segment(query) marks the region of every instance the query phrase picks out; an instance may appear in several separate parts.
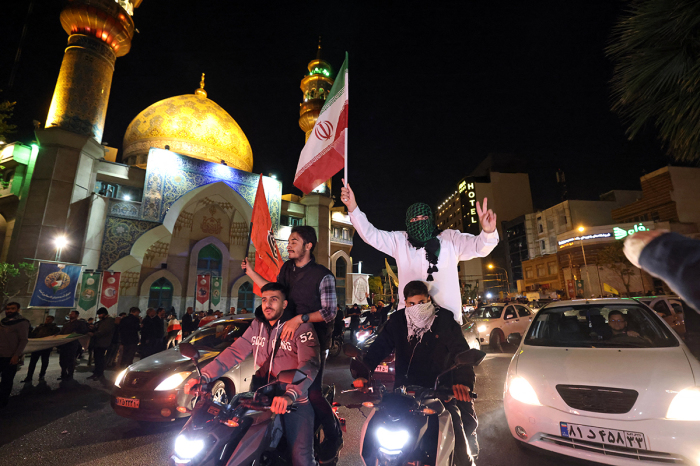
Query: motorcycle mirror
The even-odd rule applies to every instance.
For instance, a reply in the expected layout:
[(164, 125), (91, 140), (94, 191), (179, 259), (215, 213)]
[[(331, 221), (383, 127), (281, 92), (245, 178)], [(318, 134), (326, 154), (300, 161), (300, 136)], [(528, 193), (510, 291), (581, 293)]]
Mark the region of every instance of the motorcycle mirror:
[(303, 372), (299, 370), (295, 369), (291, 369), (289, 370), (281, 371), (278, 375), (277, 380), (282, 383), (289, 384), (297, 384), (301, 382), (307, 378), (307, 375)]
[(361, 357), (361, 353), (360, 349), (359, 349), (353, 345), (348, 343), (347, 343), (342, 346), (344, 354), (350, 357), (356, 358), (360, 358)]
[(462, 366), (466, 365), (477, 366), (482, 362), (486, 355), (486, 353), (479, 350), (471, 349), (458, 354), (455, 357), (455, 364), (458, 366)]
[(199, 360), (199, 353), (194, 347), (194, 346), (189, 343), (181, 343), (178, 347), (181, 354), (185, 357), (195, 361)]

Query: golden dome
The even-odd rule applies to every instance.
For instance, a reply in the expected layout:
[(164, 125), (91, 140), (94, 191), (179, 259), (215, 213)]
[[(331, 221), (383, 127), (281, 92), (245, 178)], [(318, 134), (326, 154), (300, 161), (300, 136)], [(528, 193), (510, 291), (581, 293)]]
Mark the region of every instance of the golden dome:
[(146, 167), (149, 148), (165, 149), (167, 145), (171, 151), (191, 157), (211, 162), (219, 163), (224, 162), (229, 166), (251, 173), (253, 165), (252, 149), (244, 133), (235, 120), (220, 106), (206, 97), (202, 79), (201, 92), (173, 97), (157, 102), (144, 110), (130, 123), (124, 136), (123, 149), (123, 163)]

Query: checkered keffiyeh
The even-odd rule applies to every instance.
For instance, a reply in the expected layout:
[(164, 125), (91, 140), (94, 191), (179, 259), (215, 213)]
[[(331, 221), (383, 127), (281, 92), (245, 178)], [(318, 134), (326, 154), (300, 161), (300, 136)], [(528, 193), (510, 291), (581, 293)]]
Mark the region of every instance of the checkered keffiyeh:
[(408, 341), (415, 337), (420, 342), (425, 333), (430, 330), (436, 316), (436, 309), (431, 301), (423, 304), (419, 304), (405, 308), (405, 312), (407, 320), (408, 332)]

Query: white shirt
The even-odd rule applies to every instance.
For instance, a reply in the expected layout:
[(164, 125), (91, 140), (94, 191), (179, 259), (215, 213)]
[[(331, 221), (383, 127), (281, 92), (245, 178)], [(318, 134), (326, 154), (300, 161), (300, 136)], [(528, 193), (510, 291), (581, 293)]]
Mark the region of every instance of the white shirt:
[(477, 257), (485, 257), (498, 245), (499, 237), (497, 230), (491, 233), (481, 232), (479, 236), (463, 233), (456, 230), (444, 230), (438, 236), (440, 247), (437, 265), (438, 271), (432, 274), (434, 281), (427, 281), (429, 263), (426, 257), (425, 249), (416, 249), (409, 243), (407, 231), (390, 232), (379, 230), (369, 223), (366, 216), (358, 207), (348, 215), (357, 232), (365, 242), (378, 250), (393, 257), (397, 261), (399, 284), (399, 309), (406, 307), (402, 289), (409, 282), (415, 280), (424, 281), (428, 286), (431, 297), (440, 306), (453, 312), (456, 321), (462, 324), (462, 303), (458, 273), (458, 263)]

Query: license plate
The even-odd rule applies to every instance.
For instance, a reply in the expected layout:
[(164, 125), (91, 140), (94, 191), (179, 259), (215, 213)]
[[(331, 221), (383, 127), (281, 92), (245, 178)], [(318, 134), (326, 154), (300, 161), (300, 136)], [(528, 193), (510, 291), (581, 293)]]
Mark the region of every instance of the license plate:
[(566, 438), (577, 439), (617, 446), (646, 450), (648, 449), (645, 438), (643, 433), (620, 430), (581, 425), (564, 422), (560, 422), (561, 435)]
[(384, 365), (380, 365), (376, 367), (375, 372), (379, 372), (388, 373), (389, 371), (389, 370), (388, 366)]
[(134, 399), (118, 397), (116, 399), (116, 404), (119, 406), (131, 408), (139, 408), (139, 401), (138, 399)]

